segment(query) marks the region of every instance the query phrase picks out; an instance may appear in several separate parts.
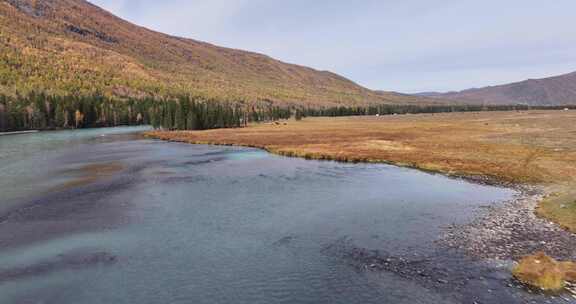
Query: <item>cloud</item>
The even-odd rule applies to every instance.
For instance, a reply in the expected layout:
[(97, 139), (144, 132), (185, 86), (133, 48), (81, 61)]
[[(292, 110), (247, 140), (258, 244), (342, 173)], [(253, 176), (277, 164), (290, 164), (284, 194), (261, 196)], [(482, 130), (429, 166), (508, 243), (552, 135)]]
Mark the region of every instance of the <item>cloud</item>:
[(137, 0), (95, 0), (93, 2), (130, 21), (160, 31), (170, 34), (191, 38), (209, 40), (223, 31), (228, 27), (228, 21), (235, 13), (247, 0), (199, 0), (191, 1), (179, 0), (159, 1)]
[(106, 9), (116, 14), (118, 14), (126, 11), (128, 3), (131, 0), (97, 0), (95, 1), (89, 1), (94, 4)]
[(477, 1), (443, 0), (432, 1), (420, 0), (361, 0), (357, 1), (329, 0), (308, 1), (304, 0), (279, 1), (257, 0), (166, 0), (162, 1), (144, 0), (95, 0), (94, 2), (131, 21), (166, 33), (197, 39), (225, 46), (260, 52), (285, 61), (337, 72), (371, 88), (406, 91), (449, 90), (519, 80), (529, 77), (545, 76), (559, 72), (569, 72), (576, 60), (576, 37), (573, 24), (573, 13), (576, 9), (574, 0), (559, 0), (544, 2), (539, 0)]

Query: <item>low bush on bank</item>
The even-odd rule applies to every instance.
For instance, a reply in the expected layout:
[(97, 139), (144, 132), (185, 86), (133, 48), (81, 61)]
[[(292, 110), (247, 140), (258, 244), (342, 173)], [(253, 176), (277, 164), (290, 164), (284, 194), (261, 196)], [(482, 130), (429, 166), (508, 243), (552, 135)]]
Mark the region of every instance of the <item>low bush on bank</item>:
[(563, 290), (568, 282), (576, 283), (576, 264), (573, 262), (559, 262), (542, 252), (540, 252), (533, 255), (527, 256), (520, 261), (513, 271), (514, 277), (524, 284), (528, 285), (530, 287), (539, 289), (548, 292), (558, 292)]

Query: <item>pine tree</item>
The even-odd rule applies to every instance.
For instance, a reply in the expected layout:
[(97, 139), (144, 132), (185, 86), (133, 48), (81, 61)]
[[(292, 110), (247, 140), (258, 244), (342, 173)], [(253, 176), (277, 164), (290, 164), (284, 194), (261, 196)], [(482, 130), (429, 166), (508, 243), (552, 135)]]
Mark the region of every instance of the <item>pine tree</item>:
[(56, 128), (63, 128), (67, 127), (66, 125), (65, 112), (64, 107), (63, 109), (62, 103), (57, 103), (55, 109), (55, 116), (54, 123)]
[(296, 109), (295, 116), (295, 120), (298, 121), (302, 120), (303, 116), (302, 118), (302, 113), (300, 109)]
[(183, 108), (183, 102), (178, 103), (180, 104), (175, 104), (175, 116), (174, 129), (179, 130), (185, 130), (186, 128), (186, 119)]

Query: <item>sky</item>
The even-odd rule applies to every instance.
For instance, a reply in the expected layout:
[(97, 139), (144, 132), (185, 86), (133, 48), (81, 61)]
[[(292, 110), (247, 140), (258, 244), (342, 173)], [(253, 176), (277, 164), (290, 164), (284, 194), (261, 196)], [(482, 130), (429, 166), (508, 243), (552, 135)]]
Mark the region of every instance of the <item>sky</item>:
[(91, 0), (91, 2), (108, 10), (120, 17), (142, 26), (165, 33), (204, 41), (222, 46), (259, 52), (283, 61), (335, 72), (369, 88), (410, 93), (433, 91), (450, 91), (552, 76), (576, 71), (576, 1), (571, 0), (375, 0), (163, 0)]

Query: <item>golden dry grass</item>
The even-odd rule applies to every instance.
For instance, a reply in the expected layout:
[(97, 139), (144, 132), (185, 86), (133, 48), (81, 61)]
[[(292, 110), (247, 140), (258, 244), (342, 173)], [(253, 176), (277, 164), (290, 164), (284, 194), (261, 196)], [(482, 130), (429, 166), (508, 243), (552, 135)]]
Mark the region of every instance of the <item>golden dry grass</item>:
[(525, 284), (546, 291), (552, 291), (554, 292), (562, 290), (565, 286), (566, 282), (574, 282), (574, 273), (576, 266), (576, 264), (572, 262), (559, 262), (548, 256), (542, 252), (540, 252), (533, 255), (524, 257), (513, 270), (513, 275), (519, 280)]
[(539, 214), (548, 217), (576, 233), (576, 206), (574, 193), (569, 191), (576, 183), (576, 111), (529, 111), (525, 112), (496, 112), (429, 114), (376, 117), (310, 118), (298, 122), (290, 121), (285, 124), (262, 124), (240, 129), (228, 129), (201, 131), (152, 132), (148, 135), (161, 139), (194, 143), (236, 145), (258, 147), (277, 154), (315, 159), (326, 159), (355, 162), (381, 162), (423, 169), (450, 175), (487, 177), (499, 181), (545, 185), (553, 193), (558, 193), (553, 200), (546, 200), (538, 210)]

